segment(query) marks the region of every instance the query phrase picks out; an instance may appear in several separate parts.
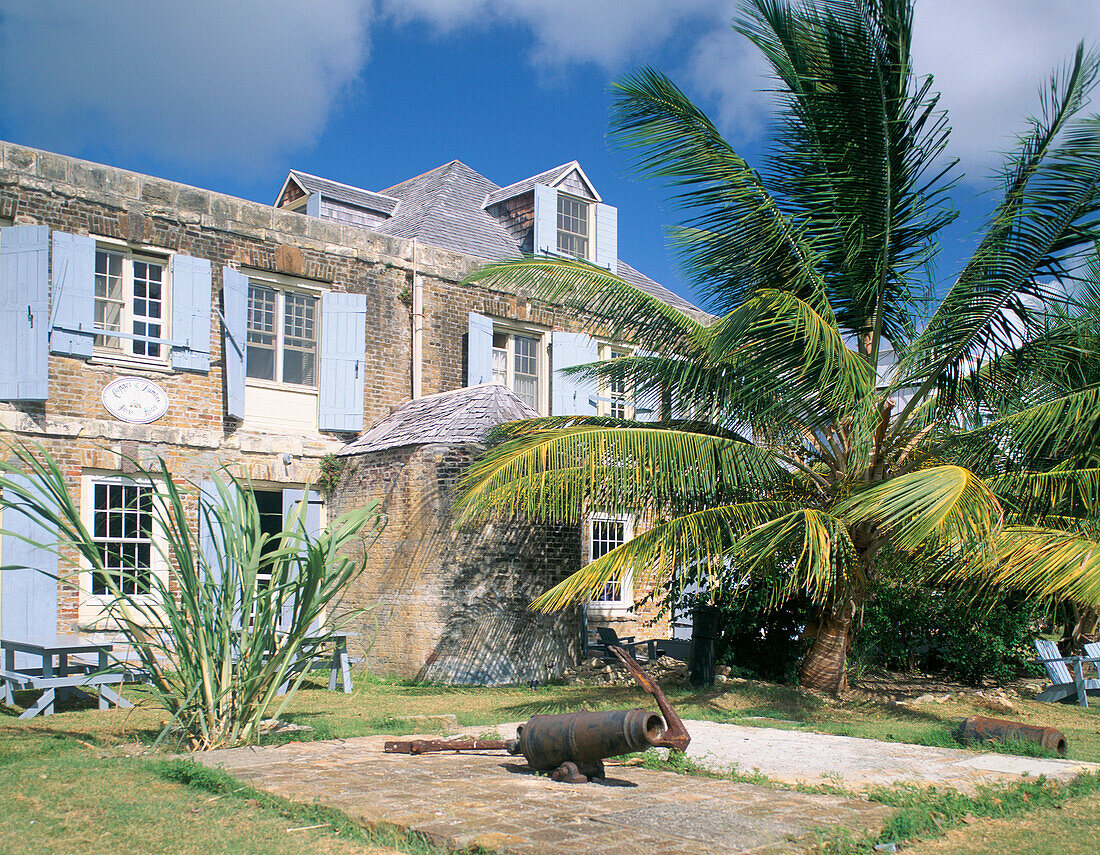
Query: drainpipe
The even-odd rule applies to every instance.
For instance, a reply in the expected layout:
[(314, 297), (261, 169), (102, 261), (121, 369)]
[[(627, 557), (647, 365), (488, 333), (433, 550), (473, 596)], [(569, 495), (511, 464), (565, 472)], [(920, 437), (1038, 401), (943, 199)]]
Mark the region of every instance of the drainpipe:
[(418, 273), (417, 262), (417, 244), (414, 238), (412, 249), (412, 400), (422, 398), (423, 372), (422, 348), (423, 344), (423, 282)]

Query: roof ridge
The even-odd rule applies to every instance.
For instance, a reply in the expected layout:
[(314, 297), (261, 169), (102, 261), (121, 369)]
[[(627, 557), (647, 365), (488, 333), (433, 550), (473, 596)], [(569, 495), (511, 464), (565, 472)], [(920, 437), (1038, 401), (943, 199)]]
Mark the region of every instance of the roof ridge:
[(401, 201), (395, 197), (386, 196), (384, 192), (369, 190), (369, 189), (352, 185), (322, 176), (291, 168), (289, 171), (291, 175), (299, 175), (336, 185), (363, 193), (379, 196), (383, 196), (396, 202)]

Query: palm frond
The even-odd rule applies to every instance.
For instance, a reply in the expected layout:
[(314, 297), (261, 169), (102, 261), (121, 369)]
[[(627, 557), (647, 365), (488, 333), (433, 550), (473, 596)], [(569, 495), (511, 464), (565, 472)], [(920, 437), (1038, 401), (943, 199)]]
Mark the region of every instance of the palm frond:
[(612, 139), (625, 148), (638, 152), (634, 162), (640, 175), (660, 178), (682, 190), (674, 198), (675, 203), (691, 213), (687, 227), (671, 231), (671, 239), (694, 282), (709, 298), (708, 307), (721, 315), (740, 304), (746, 296), (761, 288), (779, 288), (796, 294), (823, 312), (828, 311), (816, 253), (804, 237), (804, 229), (785, 214), (752, 168), (724, 140), (713, 124), (664, 73), (645, 67), (614, 84), (616, 95), (612, 116)]
[(932, 541), (949, 544), (979, 544), (986, 541), (1000, 529), (1003, 517), (1002, 508), (993, 493), (973, 472), (960, 466), (933, 466), (888, 479), (853, 494), (836, 507), (835, 513), (852, 525), (876, 526), (887, 534), (894, 545), (903, 550), (914, 551)]
[(978, 428), (949, 435), (942, 442), (943, 447), (954, 450), (985, 467), (998, 472), (1010, 467), (1021, 469), (1049, 468), (1050, 462), (1064, 459), (1068, 456), (1083, 458), (1100, 448), (1100, 386), (1095, 386), (997, 418)]
[(721, 578), (728, 567), (733, 546), (739, 535), (790, 511), (791, 507), (780, 502), (756, 501), (708, 508), (659, 522), (579, 570), (547, 591), (532, 603), (532, 608), (546, 612), (558, 610), (574, 603), (592, 600), (613, 580), (632, 578), (636, 599), (642, 598), (660, 584), (667, 584), (678, 574), (690, 569), (694, 578), (709, 578), (713, 583)]
[(1065, 263), (1072, 254), (1090, 246), (1095, 234), (1095, 218), (1100, 208), (1100, 118), (1075, 119), (1100, 73), (1100, 57), (1079, 47), (1073, 63), (1064, 76), (1053, 78), (1044, 105), (1044, 117), (1033, 120), (1032, 130), (1005, 164), (1005, 195), (994, 213), (989, 230), (961, 274), (899, 366), (900, 380), (920, 387), (901, 418), (934, 387), (941, 407), (953, 408), (962, 375), (1036, 332), (1043, 313), (1034, 309), (1068, 290)]
[(459, 515), (464, 522), (498, 516), (505, 507), (509, 515), (538, 521), (579, 521), (586, 510), (639, 515), (674, 508), (697, 508), (742, 491), (780, 482), (790, 477), (768, 452), (739, 441), (660, 427), (602, 427), (584, 426), (539, 432), (496, 446), (469, 469), (460, 486)]
[(935, 250), (934, 235), (956, 216), (943, 199), (953, 182), (946, 179), (955, 162), (941, 159), (949, 130), (929, 80), (914, 85), (911, 67), (912, 12), (907, 3), (836, 0), (816, 6), (756, 0), (734, 26), (766, 56), (781, 86), (780, 95), (784, 108), (768, 180), (789, 213), (802, 223), (821, 257), (830, 299), (842, 328), (865, 339), (863, 351), (876, 361), (882, 335), (899, 347), (913, 334), (909, 316), (914, 297), (910, 273), (924, 264)]
[(996, 562), (991, 565), (962, 563), (947, 570), (948, 578), (978, 579), (988, 585), (1021, 590), (1035, 595), (1071, 599), (1087, 605), (1100, 605), (1100, 541), (1071, 532), (1028, 526), (1005, 527), (995, 541)]
[(694, 340), (705, 328), (700, 320), (618, 277), (606, 269), (582, 260), (535, 256), (485, 264), (468, 275), (463, 282), (518, 291), (536, 299), (573, 308), (594, 319), (602, 334), (613, 340), (629, 342), (659, 352), (689, 353), (695, 349)]
[(757, 572), (766, 567), (781, 563), (787, 570), (784, 583), (773, 589), (774, 605), (801, 592), (814, 603), (827, 604), (844, 598), (850, 591), (865, 586), (864, 571), (845, 521), (831, 513), (815, 508), (800, 508), (764, 523), (740, 539), (736, 544), (735, 558), (738, 568), (747, 573)]

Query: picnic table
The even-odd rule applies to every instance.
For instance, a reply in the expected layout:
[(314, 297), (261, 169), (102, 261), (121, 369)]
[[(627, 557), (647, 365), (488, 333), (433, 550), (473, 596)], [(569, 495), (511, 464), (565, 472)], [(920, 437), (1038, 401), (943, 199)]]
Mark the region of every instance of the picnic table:
[[(305, 646), (309, 654), (307, 663), (303, 664), (300, 670), (314, 671), (319, 670), (329, 670), (328, 690), (335, 691), (339, 687), (345, 693), (351, 694), (350, 660), (347, 649), (347, 639), (358, 637), (358, 633), (341, 631), (337, 631), (323, 637), (322, 641), (307, 640)], [(290, 680), (289, 675), (287, 680), (278, 690), (282, 694), (289, 690)], [(329, 645), (331, 649), (325, 650)]]
[[(134, 706), (109, 686), (122, 684), (126, 676), (122, 668), (111, 669), (108, 655), (114, 645), (77, 636), (54, 633), (27, 638), (0, 636), (0, 649), (3, 655), (3, 666), (0, 670), (0, 696), (9, 705), (13, 705), (13, 691), (41, 690), (43, 695), (20, 715), (21, 719), (53, 714), (55, 700), (63, 700), (72, 693), (92, 697), (88, 689), (93, 689), (98, 696), (99, 709), (107, 709), (111, 704), (122, 708)], [(16, 665), (16, 654), (25, 654)]]

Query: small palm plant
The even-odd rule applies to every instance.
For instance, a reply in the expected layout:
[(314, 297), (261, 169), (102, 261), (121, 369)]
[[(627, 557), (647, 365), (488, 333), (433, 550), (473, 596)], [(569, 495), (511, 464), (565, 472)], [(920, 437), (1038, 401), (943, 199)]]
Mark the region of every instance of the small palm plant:
[(318, 535), (307, 532), (301, 508), (290, 514), (280, 533), (264, 533), (251, 485), (222, 469), (212, 488), (196, 489), (200, 534), (196, 534), (185, 508), (185, 496), (162, 459), (156, 471), (140, 471), (128, 477), (138, 487), (152, 522), (152, 540), (168, 570), (166, 580), (133, 567), (121, 572), (106, 569), (103, 550), (86, 526), (56, 461), (41, 445), (13, 445), (7, 461), (0, 462), (0, 483), (5, 511), (23, 514), (59, 534), (56, 544), (36, 544), (57, 552), (60, 562), (91, 573), (105, 585), (111, 603), (105, 608), (105, 624), (122, 631), (138, 656), (157, 701), (172, 715), (168, 726), (184, 734), (193, 748), (206, 750), (256, 741), (262, 720), (280, 715), (307, 672), (306, 666), (337, 629), (335, 621), (321, 622), (326, 611), (363, 566), (340, 553), (353, 539), (375, 540), (384, 523), (377, 502), (342, 515)]

